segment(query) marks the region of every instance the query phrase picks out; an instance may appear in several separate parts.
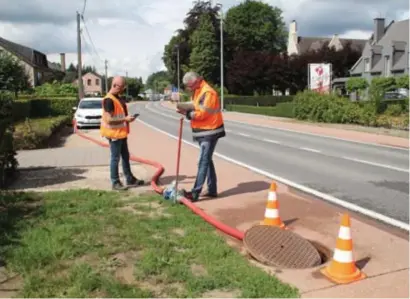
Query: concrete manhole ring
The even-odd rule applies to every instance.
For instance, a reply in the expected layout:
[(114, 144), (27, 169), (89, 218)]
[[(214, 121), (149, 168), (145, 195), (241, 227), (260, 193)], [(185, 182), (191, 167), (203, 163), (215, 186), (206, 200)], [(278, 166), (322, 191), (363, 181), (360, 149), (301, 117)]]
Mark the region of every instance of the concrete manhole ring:
[(246, 231), (243, 241), (245, 246), (249, 252), (255, 259), (264, 264), (277, 267), (299, 269), (310, 268), (318, 266), (321, 264), (321, 257), (318, 251), (309, 241), (294, 233), (288, 230), (284, 230), (274, 226), (257, 225)]

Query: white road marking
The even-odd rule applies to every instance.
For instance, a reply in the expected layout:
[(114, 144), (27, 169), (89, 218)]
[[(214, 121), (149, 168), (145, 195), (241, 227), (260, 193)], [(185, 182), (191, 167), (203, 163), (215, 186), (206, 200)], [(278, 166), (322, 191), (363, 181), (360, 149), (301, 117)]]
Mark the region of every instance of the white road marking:
[(352, 161), (357, 162), (374, 166), (390, 169), (402, 172), (409, 172), (409, 169), (396, 167), (394, 166), (378, 163), (365, 160), (353, 158), (351, 157), (341, 157), (344, 159)]
[(270, 126), (249, 123), (231, 120), (226, 120), (226, 122), (230, 122), (239, 124), (247, 126), (260, 127), (267, 129), (271, 129), (276, 130), (289, 132), (307, 135), (336, 140), (352, 143), (360, 144), (365, 145), (377, 147), (381, 147), (394, 149), (408, 152), (410, 150), (407, 148), (403, 148), (403, 147), (387, 145), (375, 143), (366, 142), (354, 140), (346, 139), (338, 137), (330, 136), (326, 135), (322, 135), (315, 133), (306, 132), (289, 129), (281, 128)]
[(299, 149), (303, 150), (316, 153), (321, 153), (321, 151), (319, 150), (306, 147), (302, 147)]
[(261, 139), (265, 142), (276, 144), (281, 144), (281, 142), (275, 140), (267, 139)]
[[(345, 157), (333, 156), (331, 155), (330, 157), (338, 159), (342, 158), (343, 159), (353, 161), (359, 163), (370, 165), (383, 168), (394, 170), (401, 172), (409, 172), (409, 169), (402, 168), (389, 165), (360, 159), (349, 157)], [(146, 109), (156, 114), (165, 116), (174, 119), (180, 119), (177, 117), (175, 117), (155, 110), (150, 107), (149, 108), (147, 103), (146, 108)], [(301, 147), (296, 149), (317, 153), (326, 154), (319, 150), (315, 149), (306, 147)], [(277, 141), (268, 139), (261, 139), (262, 141), (275, 144), (279, 144), (293, 148), (296, 148), (295, 147), (287, 145)], [(232, 132), (230, 129), (229, 132), (245, 137), (254, 139), (259, 140), (261, 140), (248, 134)], [(189, 119), (184, 121), (189, 122)]]
[[(299, 190), (340, 206), (345, 208), (362, 214), (386, 223), (404, 230), (409, 231), (410, 229), (410, 225), (408, 224), (376, 212), (342, 200), (335, 197), (310, 188), (265, 171), (226, 156), (215, 151), (216, 156), (223, 159), (227, 161), (248, 169), (259, 174)], [(162, 133), (173, 139), (178, 140), (178, 137), (173, 135), (147, 123), (138, 119), (138, 121), (143, 124), (152, 129)], [(196, 145), (183, 139), (181, 140), (186, 144), (192, 146), (198, 149), (200, 148)]]

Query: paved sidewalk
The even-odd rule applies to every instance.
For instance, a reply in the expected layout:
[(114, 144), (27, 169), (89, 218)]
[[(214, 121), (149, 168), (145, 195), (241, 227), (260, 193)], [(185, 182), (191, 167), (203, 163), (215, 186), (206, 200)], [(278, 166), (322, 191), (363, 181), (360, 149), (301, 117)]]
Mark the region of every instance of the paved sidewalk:
[[(334, 126), (342, 126), (344, 125), (326, 124), (313, 124), (297, 122), (290, 120), (284, 121), (276, 118), (250, 114), (233, 112), (224, 112), (224, 119), (227, 120), (247, 123), (251, 124), (291, 130), (339, 138), (355, 141), (407, 148), (409, 147), (409, 139), (401, 137), (391, 136), (385, 134), (364, 132), (352, 129), (337, 128)], [(165, 107), (175, 109), (175, 104), (168, 102), (160, 102)], [(384, 132), (379, 128), (371, 128), (379, 131), (380, 132)], [(343, 126), (347, 128), (349, 126), (345, 125)]]
[[(360, 282), (345, 286), (336, 286), (323, 277), (316, 275), (319, 268), (304, 270), (296, 270), (265, 268), (282, 280), (298, 287), (304, 297), (359, 297), (364, 295), (372, 297), (409, 297), (409, 290), (408, 277), (409, 249), (408, 234), (390, 230), (373, 221), (366, 219), (351, 212), (352, 222), (352, 228), (355, 257), (369, 278)], [(220, 198), (199, 202), (198, 205), (205, 211), (225, 223), (241, 230), (245, 230), (262, 220), (266, 203), (270, 181), (266, 178), (221, 159), (215, 158), (218, 179)], [(282, 219), (297, 233), (310, 240), (318, 242), (332, 251), (335, 245), (340, 223), (340, 213), (345, 211), (318, 200), (302, 197), (283, 185), (278, 184), (278, 194), (281, 208), (280, 213)], [(176, 140), (138, 123), (132, 125), (130, 139), (130, 151), (137, 156), (157, 161), (164, 165), (166, 169), (164, 183), (170, 183), (174, 177), (177, 148)], [(196, 173), (198, 150), (190, 146), (183, 144), (181, 152), (181, 188), (189, 189), (193, 183)], [(236, 247), (242, 244), (230, 240)], [(384, 283), (379, 283), (382, 276)]]
[[(20, 174), (19, 179), (11, 185), (11, 189), (29, 191), (40, 191), (63, 190), (82, 188), (105, 190), (111, 190), (109, 167), (110, 155), (109, 149), (100, 146), (77, 135), (70, 135), (63, 146), (64, 147), (36, 150), (19, 151), (17, 157), (19, 164)], [(150, 190), (149, 182), (151, 177), (151, 169), (138, 163), (131, 162), (134, 175), (146, 181), (148, 186), (130, 189), (138, 193), (145, 192)], [(100, 139), (98, 130), (84, 131), (93, 138)], [(120, 163), (120, 177), (124, 180)]]

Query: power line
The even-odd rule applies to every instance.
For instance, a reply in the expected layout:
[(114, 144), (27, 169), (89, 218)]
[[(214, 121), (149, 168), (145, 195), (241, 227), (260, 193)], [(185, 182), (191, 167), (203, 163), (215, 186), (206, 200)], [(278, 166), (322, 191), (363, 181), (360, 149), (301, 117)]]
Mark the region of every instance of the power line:
[(93, 61), (96, 68), (100, 68), (101, 64), (101, 62), (96, 62), (96, 59), (95, 61), (94, 56), (91, 50), (88, 42), (87, 42), (83, 33), (81, 33), (81, 34), (83, 38), (84, 43), (86, 50), (91, 57), (92, 61)]
[(81, 15), (81, 18), (83, 22), (84, 28), (89, 39), (93, 49), (95, 53), (102, 62), (103, 60), (96, 49), (95, 45), (92, 39), (88, 29), (85, 22), (84, 17), (85, 16)]
[(86, 7), (87, 0), (84, 0), (83, 10), (81, 15), (84, 15)]

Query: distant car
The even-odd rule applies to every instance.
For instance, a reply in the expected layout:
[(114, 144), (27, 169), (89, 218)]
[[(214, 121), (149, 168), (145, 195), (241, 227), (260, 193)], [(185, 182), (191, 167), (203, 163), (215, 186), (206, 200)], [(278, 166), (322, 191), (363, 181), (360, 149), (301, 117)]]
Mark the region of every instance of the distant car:
[(103, 98), (99, 97), (88, 97), (80, 100), (78, 107), (73, 107), (73, 110), (75, 110), (74, 118), (79, 129), (86, 126), (91, 127), (96, 126), (100, 126), (103, 109), (102, 108), (102, 102)]
[(396, 92), (386, 92), (384, 95), (384, 100), (398, 100), (407, 98), (406, 96), (400, 93)]

